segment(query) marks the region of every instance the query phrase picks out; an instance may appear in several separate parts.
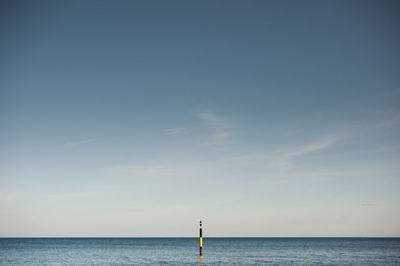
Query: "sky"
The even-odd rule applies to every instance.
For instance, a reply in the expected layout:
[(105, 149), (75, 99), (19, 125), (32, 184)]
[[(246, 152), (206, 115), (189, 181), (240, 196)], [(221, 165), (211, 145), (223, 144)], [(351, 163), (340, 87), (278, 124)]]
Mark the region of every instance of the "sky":
[(198, 220), (203, 220), (205, 237), (247, 236), (251, 237), (400, 236), (400, 5), (398, 1), (225, 1), (143, 1), (0, 1), (0, 237), (195, 237), (198, 233)]

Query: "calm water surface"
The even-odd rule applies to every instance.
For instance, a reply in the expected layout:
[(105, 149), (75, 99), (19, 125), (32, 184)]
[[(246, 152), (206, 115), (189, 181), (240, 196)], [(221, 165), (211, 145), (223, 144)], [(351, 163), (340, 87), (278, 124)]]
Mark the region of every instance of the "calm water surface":
[(332, 265), (400, 265), (400, 238), (204, 238), (204, 261), (200, 261), (198, 254), (198, 238), (192, 238), (0, 238), (0, 265), (67, 265), (92, 264), (103, 265), (128, 264), (141, 265), (145, 264), (178, 265), (182, 264), (191, 265)]

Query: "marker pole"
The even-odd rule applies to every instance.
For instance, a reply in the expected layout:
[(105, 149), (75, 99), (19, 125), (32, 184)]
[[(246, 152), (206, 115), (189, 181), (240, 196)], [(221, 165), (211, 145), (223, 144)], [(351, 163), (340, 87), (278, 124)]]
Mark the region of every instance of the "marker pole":
[(200, 257), (203, 257), (202, 246), (202, 221), (200, 221)]

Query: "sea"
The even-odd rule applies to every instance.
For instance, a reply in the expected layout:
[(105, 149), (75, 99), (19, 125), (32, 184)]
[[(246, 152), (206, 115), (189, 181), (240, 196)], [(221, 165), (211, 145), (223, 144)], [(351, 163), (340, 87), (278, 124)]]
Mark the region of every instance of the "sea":
[(199, 255), (199, 238), (193, 238), (0, 238), (0, 265), (400, 265), (400, 238), (203, 238), (203, 259)]

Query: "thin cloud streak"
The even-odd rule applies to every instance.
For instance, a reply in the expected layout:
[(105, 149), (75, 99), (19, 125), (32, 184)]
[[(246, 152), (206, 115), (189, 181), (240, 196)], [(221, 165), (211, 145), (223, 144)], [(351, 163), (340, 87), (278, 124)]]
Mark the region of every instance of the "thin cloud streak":
[(113, 167), (107, 170), (114, 177), (120, 177), (126, 180), (144, 180), (165, 179), (169, 180), (170, 178), (175, 179), (195, 177), (200, 173), (209, 173), (211, 177), (216, 173), (222, 174), (226, 172), (233, 173), (234, 178), (240, 178), (241, 175), (248, 175), (245, 169), (257, 169), (258, 174), (253, 178), (268, 177), (267, 173), (271, 174), (276, 177), (308, 179), (307, 177), (313, 180), (321, 179), (322, 180), (330, 179), (336, 175), (346, 175), (352, 173), (333, 171), (326, 171), (314, 169), (303, 170), (301, 171), (295, 170), (295, 166), (292, 162), (295, 158), (330, 147), (339, 137), (332, 137), (306, 145), (283, 150), (270, 151), (265, 153), (251, 154), (240, 156), (234, 156), (213, 160), (179, 164), (137, 165), (127, 165)]
[(231, 157), (224, 159), (226, 161), (230, 161), (234, 162), (258, 160), (273, 162), (273, 164), (281, 166), (289, 164), (291, 160), (293, 160), (298, 157), (314, 152), (328, 148), (341, 138), (337, 136), (331, 137), (322, 139), (322, 140), (311, 143), (301, 146), (291, 147), (293, 148), (282, 149), (260, 153), (255, 153), (246, 155)]
[(164, 129), (163, 132), (166, 135), (175, 137), (191, 135), (195, 137), (199, 137), (202, 144), (209, 145), (218, 145), (225, 144), (228, 139), (234, 135), (232, 130), (234, 127), (228, 123), (226, 118), (218, 115), (211, 111), (205, 111), (195, 114), (198, 119), (197, 124), (201, 124), (194, 127), (177, 127)]
[(78, 141), (72, 142), (74, 141), (69, 141), (63, 144), (64, 147), (73, 147), (82, 145), (98, 141), (98, 139), (96, 138), (89, 138), (89, 139)]
[(203, 123), (207, 128), (210, 133), (208, 137), (209, 137), (207, 144), (216, 144), (216, 145), (225, 143), (225, 141), (233, 135), (232, 128), (233, 128), (226, 120), (226, 119), (213, 113), (214, 112), (207, 111), (205, 112), (201, 112), (197, 114), (197, 117), (200, 118)]
[(303, 155), (320, 150), (324, 149), (330, 146), (335, 142), (341, 138), (338, 137), (332, 137), (324, 139), (322, 141), (318, 141), (318, 142), (302, 146), (298, 148), (296, 148), (292, 151), (288, 151), (286, 154), (287, 157), (295, 157)]
[(164, 134), (166, 135), (173, 136), (182, 136), (190, 134), (190, 133), (192, 130), (188, 128), (182, 127), (179, 127), (175, 128), (169, 128), (164, 130)]

